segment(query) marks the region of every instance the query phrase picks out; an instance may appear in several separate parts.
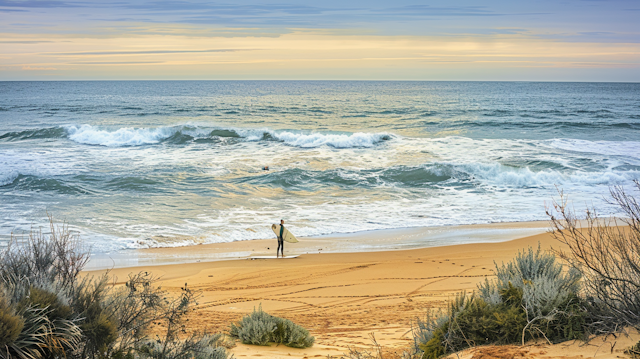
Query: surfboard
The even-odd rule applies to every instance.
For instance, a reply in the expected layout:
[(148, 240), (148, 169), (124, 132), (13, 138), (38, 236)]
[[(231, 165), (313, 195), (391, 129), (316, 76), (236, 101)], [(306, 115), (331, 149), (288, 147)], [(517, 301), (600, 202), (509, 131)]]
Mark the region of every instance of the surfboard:
[(262, 259), (293, 259), (298, 257), (298, 255), (292, 255), (290, 256), (279, 257), (277, 256), (256, 256), (248, 257), (247, 259), (251, 260)]
[[(296, 237), (285, 227), (283, 233), (283, 239), (286, 241), (290, 243), (297, 243), (298, 241)], [(281, 226), (277, 224), (273, 224), (271, 227), (274, 233), (278, 236), (280, 235), (280, 230)]]

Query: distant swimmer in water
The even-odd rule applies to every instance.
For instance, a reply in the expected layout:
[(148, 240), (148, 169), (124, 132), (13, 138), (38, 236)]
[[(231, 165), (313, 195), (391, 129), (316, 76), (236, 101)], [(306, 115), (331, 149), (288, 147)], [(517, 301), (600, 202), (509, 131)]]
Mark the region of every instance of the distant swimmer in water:
[(262, 169), (265, 171), (269, 171), (269, 166), (264, 166)]

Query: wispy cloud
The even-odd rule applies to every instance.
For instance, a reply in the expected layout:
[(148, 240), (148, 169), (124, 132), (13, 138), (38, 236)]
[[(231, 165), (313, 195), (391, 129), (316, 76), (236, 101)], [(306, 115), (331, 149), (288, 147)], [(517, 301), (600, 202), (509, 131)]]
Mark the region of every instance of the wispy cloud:
[(255, 49), (210, 49), (208, 50), (153, 50), (131, 51), (107, 51), (85, 52), (70, 52), (50, 53), (47, 54), (51, 55), (72, 56), (82, 56), (105, 55), (133, 55), (156, 54), (170, 54), (193, 53), (218, 53), (227, 52), (250, 51)]
[(51, 67), (43, 67), (24, 65), (26, 66), (22, 66), (22, 70), (29, 71), (48, 71), (57, 70), (57, 68)]
[(51, 8), (70, 7), (74, 7), (85, 6), (81, 3), (71, 3), (59, 1), (43, 0), (12, 1), (0, 0), (0, 7), (8, 7), (31, 8)]
[(110, 61), (98, 61), (92, 62), (89, 61), (85, 62), (71, 62), (68, 64), (79, 65), (122, 65), (143, 64), (159, 64), (166, 63), (163, 61), (130, 61), (126, 62)]
[(504, 13), (498, 13), (490, 10), (486, 7), (480, 6), (441, 7), (435, 7), (427, 5), (408, 5), (410, 6), (397, 7), (374, 10), (371, 12), (409, 16), (504, 16)]
[(54, 41), (40, 40), (1, 40), (0, 43), (7, 44), (34, 44), (47, 43), (51, 43)]

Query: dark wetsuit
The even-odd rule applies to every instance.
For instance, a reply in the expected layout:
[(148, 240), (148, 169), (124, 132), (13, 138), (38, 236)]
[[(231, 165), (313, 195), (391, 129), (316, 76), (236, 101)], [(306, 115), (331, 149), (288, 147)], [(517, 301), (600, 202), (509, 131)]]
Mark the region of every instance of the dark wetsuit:
[(283, 237), (284, 227), (285, 226), (281, 225), (280, 234), (278, 237), (278, 241), (277, 256), (279, 252), (284, 256), (283, 252), (284, 248), (283, 241), (284, 243)]

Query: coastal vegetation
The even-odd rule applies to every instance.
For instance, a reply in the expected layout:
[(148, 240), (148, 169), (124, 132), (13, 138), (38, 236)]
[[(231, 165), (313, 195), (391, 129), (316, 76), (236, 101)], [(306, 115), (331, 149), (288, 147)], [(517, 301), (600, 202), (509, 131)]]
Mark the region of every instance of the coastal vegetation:
[(239, 339), (244, 344), (262, 345), (265, 346), (271, 343), (282, 344), (289, 347), (298, 348), (307, 348), (313, 345), (315, 338), (309, 334), (308, 330), (298, 325), (287, 319), (274, 316), (264, 312), (260, 306), (248, 315), (243, 317), (240, 321), (231, 324), (229, 332), (231, 337)]
[[(553, 203), (552, 208), (547, 211), (554, 229), (553, 234), (556, 239), (567, 246), (567, 250), (558, 252), (559, 256), (565, 260), (574, 268), (580, 271), (583, 276), (584, 295), (589, 313), (593, 316), (594, 320), (591, 330), (595, 333), (609, 333), (623, 326), (629, 326), (640, 330), (640, 197), (635, 197), (621, 186), (617, 186), (610, 189), (611, 197), (610, 202), (616, 205), (622, 218), (601, 218), (595, 209), (587, 209), (584, 220), (580, 220), (568, 206), (566, 197), (561, 194), (559, 201)], [(640, 191), (640, 182), (635, 179), (634, 184), (635, 190)]]
[(158, 278), (147, 272), (130, 275), (124, 286), (115, 286), (108, 273), (96, 278), (79, 275), (89, 258), (89, 253), (65, 224), (57, 228), (50, 216), (50, 232), (33, 231), (25, 238), (12, 238), (8, 247), (0, 255), (0, 358), (40, 359), (68, 358), (115, 359), (223, 359), (228, 357), (222, 336), (188, 332), (186, 328), (186, 314), (192, 311), (198, 296), (185, 285), (177, 298), (170, 297), (157, 283)]
[[(530, 249), (518, 253), (517, 257), (509, 263), (495, 266), (495, 279), (480, 284), (477, 291), (471, 294), (461, 293), (450, 303), (445, 311), (429, 312), (425, 319), (418, 319), (414, 327), (414, 352), (424, 359), (435, 358), (473, 346), (492, 344), (525, 344), (526, 340), (538, 339), (553, 343), (576, 339), (587, 340), (596, 335), (615, 333), (630, 327), (640, 330), (640, 231), (640, 203), (621, 186), (611, 188), (611, 203), (616, 204), (624, 217), (607, 219), (599, 217), (595, 209), (588, 209), (583, 221), (567, 206), (567, 198), (560, 192), (560, 201), (555, 201), (547, 211), (553, 228), (552, 235), (568, 249), (549, 253)], [(626, 351), (632, 354), (639, 352), (639, 343)], [(640, 190), (640, 182), (635, 180), (635, 189)], [(563, 260), (566, 266), (557, 261), (557, 256)]]
[(496, 267), (496, 278), (479, 285), (477, 291), (471, 294), (461, 293), (451, 302), (445, 312), (430, 315), (424, 320), (418, 320), (414, 330), (415, 349), (426, 359), (435, 358), (473, 346), (492, 344), (524, 343), (528, 340), (541, 338), (551, 343), (585, 338), (584, 325), (586, 317), (579, 294), (580, 286), (580, 273), (573, 269), (565, 271), (554, 255), (530, 248), (525, 251), (521, 251), (512, 262)]

